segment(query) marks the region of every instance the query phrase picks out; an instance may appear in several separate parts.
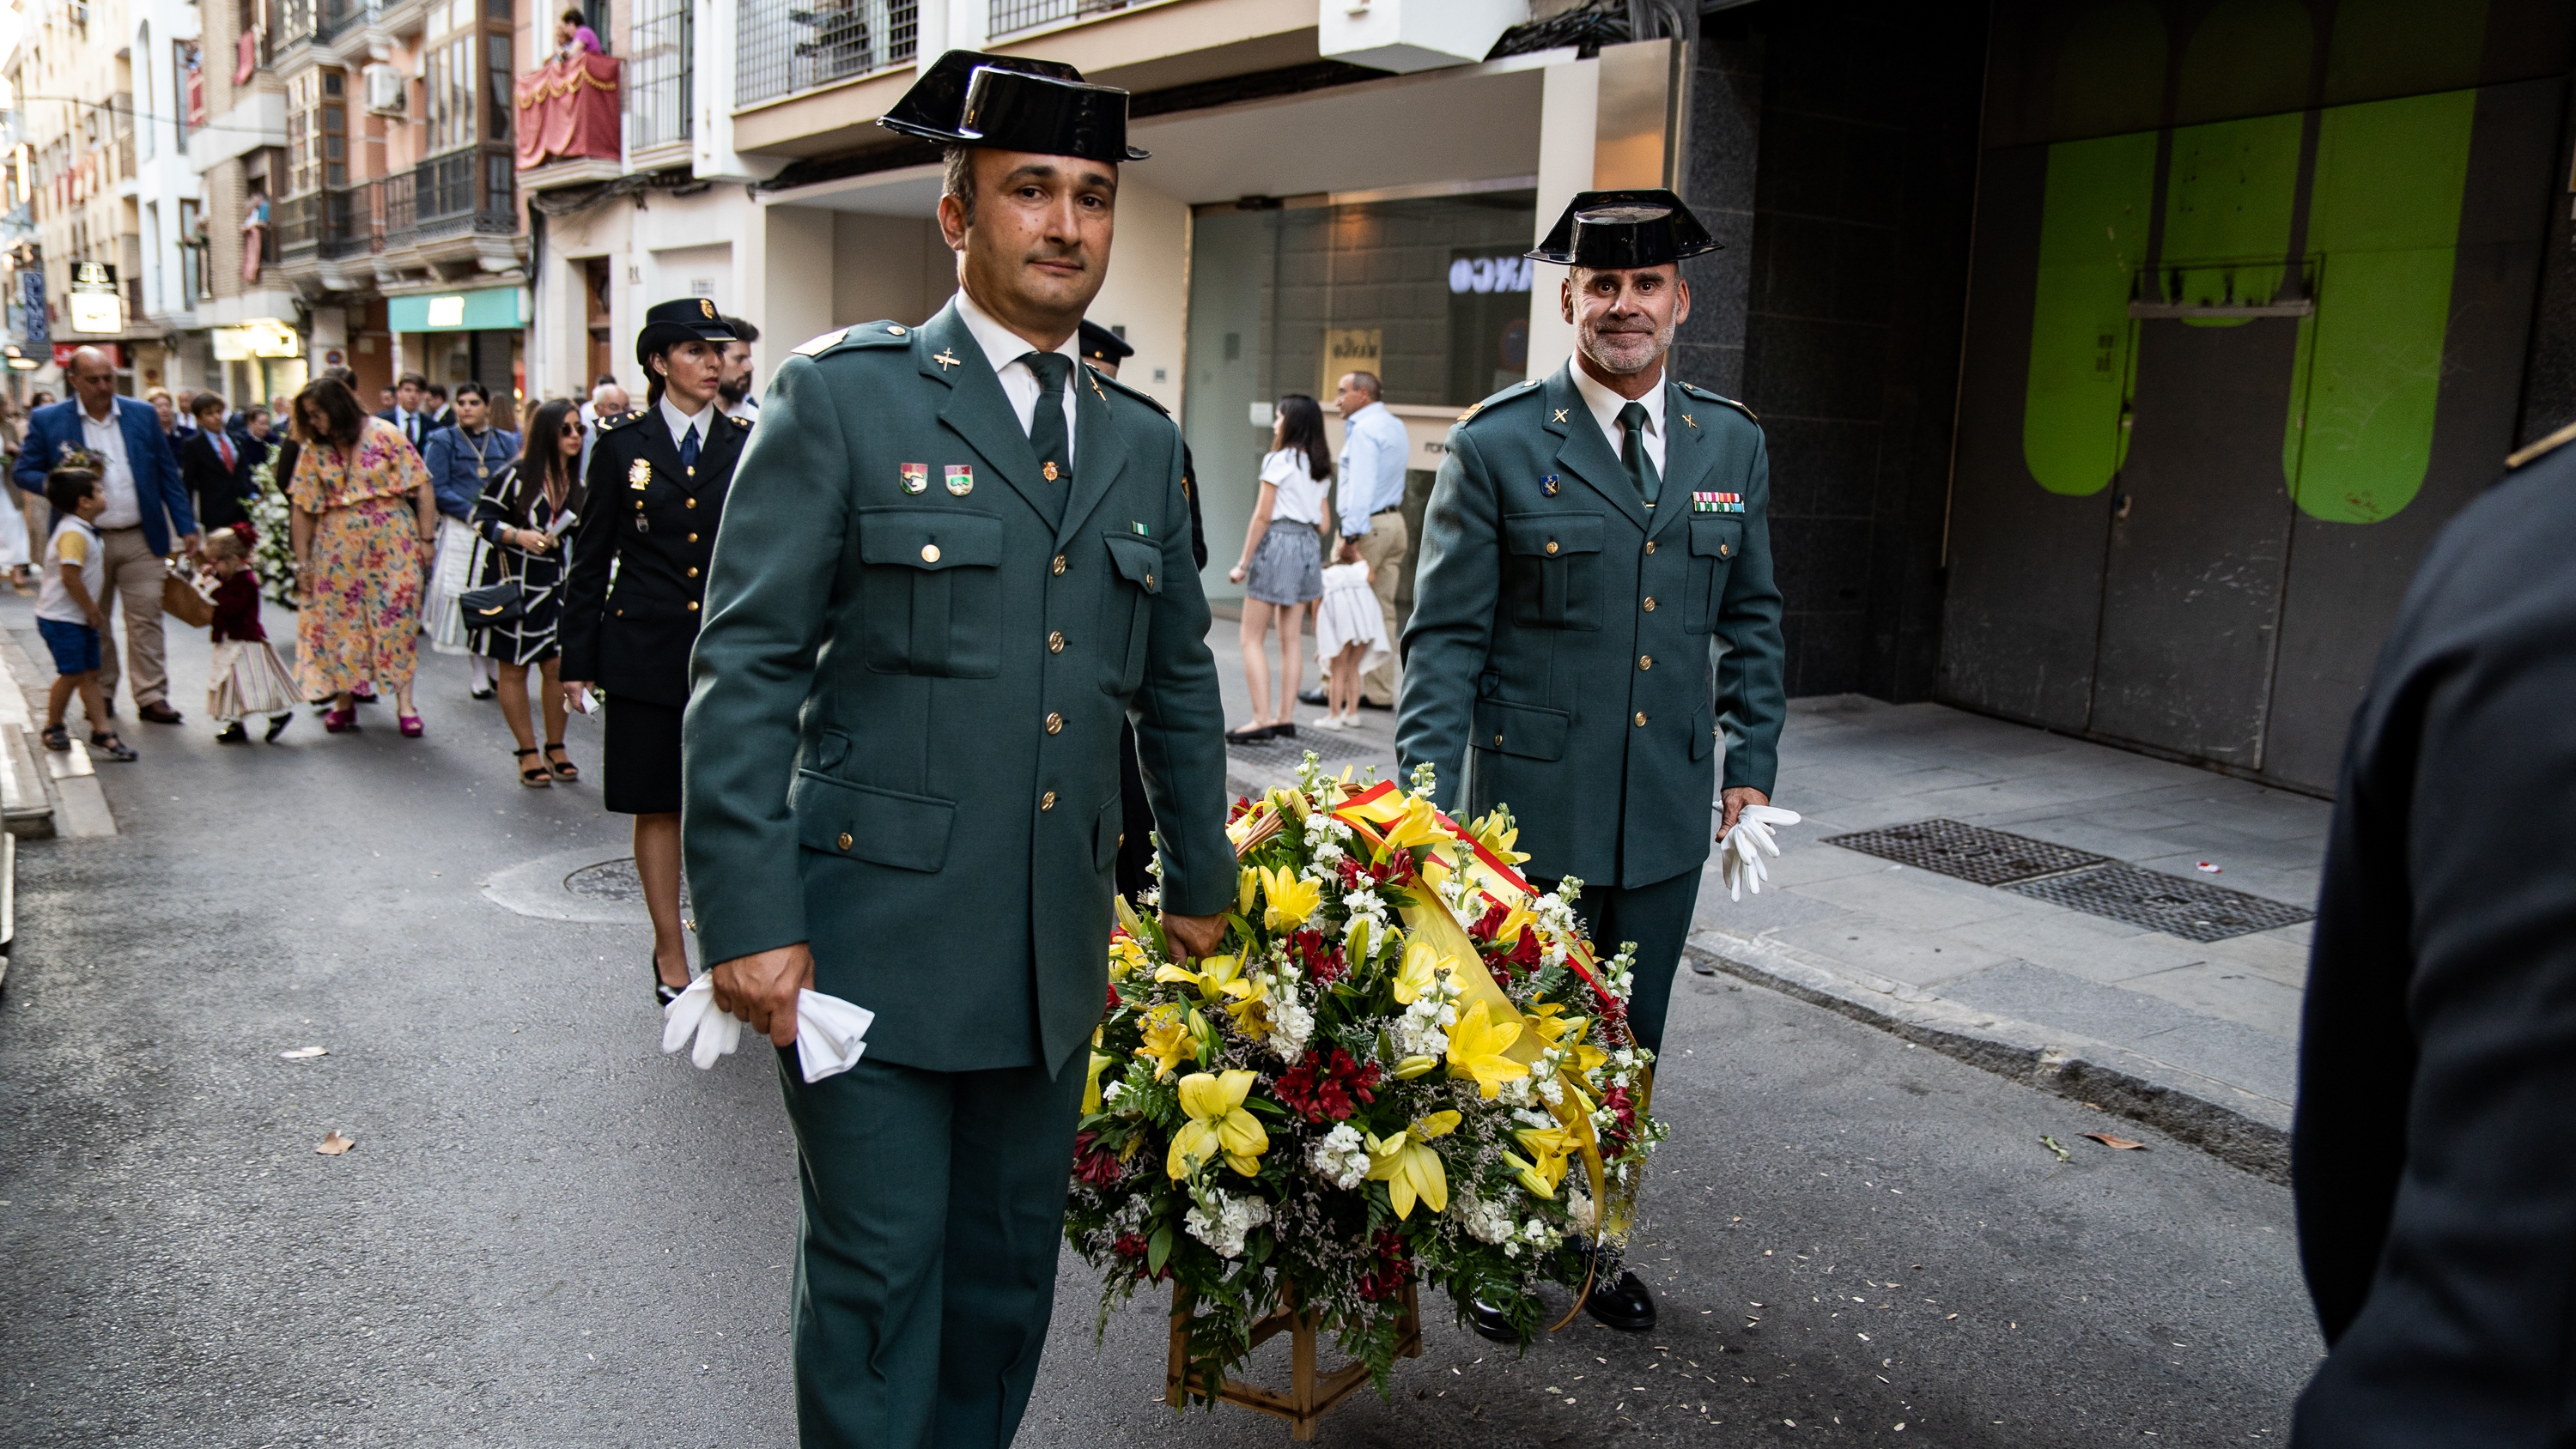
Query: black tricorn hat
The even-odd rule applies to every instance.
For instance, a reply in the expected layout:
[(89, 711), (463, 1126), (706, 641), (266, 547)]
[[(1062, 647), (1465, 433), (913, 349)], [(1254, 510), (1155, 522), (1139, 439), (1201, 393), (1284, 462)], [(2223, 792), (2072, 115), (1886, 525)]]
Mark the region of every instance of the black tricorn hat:
[(1146, 160), (1149, 153), (1126, 144), (1128, 91), (1088, 84), (1074, 67), (1060, 63), (953, 50), (942, 55), (877, 123), (889, 129), (944, 145), (980, 147), (1077, 157), (1110, 164)]
[(1676, 194), (1664, 188), (1578, 192), (1539, 247), (1525, 255), (1532, 260), (1597, 269), (1623, 269), (1660, 266), (1721, 248)]
[(1078, 351), (1085, 360), (1116, 366), (1135, 352), (1135, 348), (1109, 329), (1086, 319), (1080, 325), (1078, 333)]
[(649, 357), (660, 350), (689, 341), (732, 342), (738, 338), (725, 322), (710, 298), (697, 297), (663, 302), (648, 309), (635, 346), (638, 364), (650, 369)]

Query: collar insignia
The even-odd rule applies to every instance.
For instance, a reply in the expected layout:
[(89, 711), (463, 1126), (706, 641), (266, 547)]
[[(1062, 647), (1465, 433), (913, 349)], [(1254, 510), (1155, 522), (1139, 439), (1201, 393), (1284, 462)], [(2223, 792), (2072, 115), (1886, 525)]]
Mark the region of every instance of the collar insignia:
[(958, 365), (959, 359), (955, 357), (951, 351), (944, 349), (939, 353), (934, 355), (932, 360), (942, 367), (943, 373), (948, 368)]

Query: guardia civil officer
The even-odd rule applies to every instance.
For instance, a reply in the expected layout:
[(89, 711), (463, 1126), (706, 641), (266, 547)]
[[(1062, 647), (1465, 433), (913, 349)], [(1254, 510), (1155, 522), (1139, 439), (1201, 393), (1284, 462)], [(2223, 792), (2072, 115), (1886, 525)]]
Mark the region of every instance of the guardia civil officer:
[(1048, 1328), (1085, 1049), (1103, 1008), (1114, 865), (1124, 828), (1117, 755), (1121, 720), (1132, 721), (1161, 845), (1166, 929), (1189, 951), (1212, 950), (1236, 887), (1224, 817), (1222, 711), (1189, 533), (1180, 435), (1163, 411), (1076, 360), (1075, 331), (1106, 272), (1125, 141), (1127, 96), (1054, 64), (952, 51), (930, 67), (883, 124), (949, 146), (939, 224), (958, 258), (959, 294), (923, 327), (868, 323), (804, 343), (773, 376), (717, 548), (687, 716), (685, 836), (697, 926), (719, 1001), (785, 1047), (796, 1034), (795, 992), (808, 985), (874, 1011), (863, 1060), (811, 1085), (782, 1050), (782, 1082), (799, 1149), (803, 1210), (792, 1349), (806, 1446), (1004, 1445), (1022, 1418)]
[(668, 301), (649, 309), (635, 349), (648, 380), (646, 408), (599, 419), (585, 477), (586, 511), (577, 523), (559, 626), (562, 690), (574, 710), (594, 685), (608, 697), (602, 765), (605, 808), (632, 816), (637, 871), (654, 929), (653, 969), (656, 999), (668, 1001), (689, 982), (680, 905), (682, 711), (689, 698), (688, 666), (699, 628), (720, 517), (751, 424), (728, 417), (715, 401), (731, 333), (708, 298)]
[[(1637, 942), (1629, 1023), (1641, 1044), (1659, 1050), (1672, 984), (1710, 848), (1709, 814), (1718, 741), (1725, 741), (1724, 826), (1748, 804), (1768, 804), (1783, 717), (1781, 597), (1773, 582), (1767, 527), (1767, 454), (1759, 424), (1743, 406), (1666, 375), (1665, 356), (1690, 303), (1677, 263), (1718, 246), (1669, 190), (1581, 192), (1530, 258), (1568, 266), (1561, 306), (1577, 330), (1577, 355), (1544, 380), (1529, 380), (1475, 405), (1453, 427), (1426, 513), (1399, 707), (1398, 751), (1405, 770), (1429, 761), (1453, 812), (1510, 805), (1535, 866), (1583, 880), (1578, 907), (1605, 954)], [(1587, 1295), (1590, 1314), (1616, 1329), (1645, 1330), (1656, 1322), (1653, 1296), (1632, 1273)], [(1516, 1337), (1499, 1312), (1481, 1303), (1471, 1311), (1478, 1331), (1504, 1342)]]
[(2569, 1283), (2576, 1278), (2576, 1162), (2558, 1145), (2576, 1084), (2576, 575), (2576, 427), (2510, 460), (2524, 464), (2461, 512), (2425, 556), (2386, 643), (2348, 741), (2329, 838), (2304, 1007), (2292, 1170), (2302, 1259), (2328, 1354), (2296, 1406), (2292, 1443), (2319, 1449), (2567, 1444), (2575, 1420), (2576, 1336), (2570, 1336)]
[[(1154, 854), (1152, 835), (1154, 819), (1136, 753), (1132, 728), (1122, 724), (1119, 751), (1124, 832), (1114, 880), (1118, 893), (1133, 898), (1153, 885), (1149, 867)], [(1117, 378), (1121, 363), (1136, 350), (1110, 329), (1086, 319), (1078, 331), (1078, 348), (1084, 362), (1105, 377)], [(1194, 463), (1185, 440), (1182, 449), (1182, 486), (1188, 502), (1192, 558), (1203, 571), (1207, 557)]]

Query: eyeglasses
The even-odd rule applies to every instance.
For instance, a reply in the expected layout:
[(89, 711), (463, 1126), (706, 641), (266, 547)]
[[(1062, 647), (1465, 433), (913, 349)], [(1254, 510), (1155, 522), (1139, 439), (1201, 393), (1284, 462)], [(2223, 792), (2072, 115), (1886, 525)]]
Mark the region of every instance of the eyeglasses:
[(581, 435), (582, 429), (578, 423), (566, 422), (559, 431), (561, 437), (577, 437)]

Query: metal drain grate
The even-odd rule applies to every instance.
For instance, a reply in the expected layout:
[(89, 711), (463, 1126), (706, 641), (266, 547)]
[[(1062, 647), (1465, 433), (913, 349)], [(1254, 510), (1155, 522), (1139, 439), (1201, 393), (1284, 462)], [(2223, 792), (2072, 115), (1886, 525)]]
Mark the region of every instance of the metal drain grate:
[[(644, 896), (634, 859), (630, 857), (601, 862), (572, 872), (562, 882), (564, 890), (573, 895), (587, 899), (628, 904), (642, 904)], [(681, 900), (684, 910), (689, 902), (685, 880), (682, 885)]]
[(2314, 918), (2307, 909), (2117, 862), (2092, 869), (2004, 885), (2015, 893), (2204, 943), (2301, 923)]
[(1320, 762), (1388, 760), (1393, 751), (1365, 739), (1356, 741), (1332, 732), (1302, 729), (1298, 737), (1291, 739), (1273, 737), (1254, 745), (1228, 744), (1229, 759), (1240, 765), (1278, 771), (1283, 777), (1294, 773), (1308, 750), (1316, 754)]
[(1987, 886), (1997, 886), (2111, 863), (2109, 858), (1997, 830), (1939, 818), (1829, 837), (1826, 843)]

